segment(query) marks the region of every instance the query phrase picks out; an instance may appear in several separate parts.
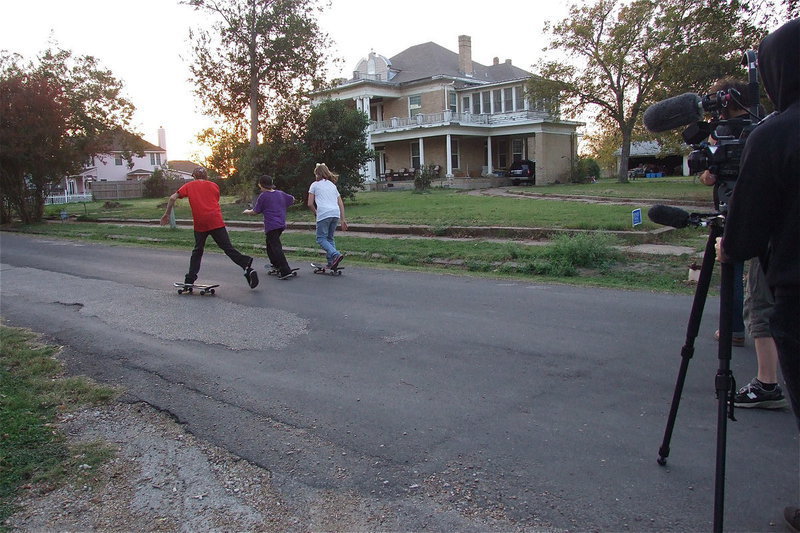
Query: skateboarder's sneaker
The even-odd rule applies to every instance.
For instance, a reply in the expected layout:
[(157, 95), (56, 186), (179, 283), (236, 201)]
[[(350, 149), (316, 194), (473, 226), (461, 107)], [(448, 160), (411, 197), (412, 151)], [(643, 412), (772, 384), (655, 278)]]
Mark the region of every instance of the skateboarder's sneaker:
[(329, 268), (334, 269), (336, 269), (343, 259), (345, 255), (341, 254), (340, 254), (335, 257), (331, 263)]
[(783, 394), (780, 386), (776, 384), (772, 390), (765, 389), (762, 383), (755, 377), (752, 381), (738, 390), (734, 397), (734, 403), (735, 407), (748, 408), (776, 409), (786, 407), (788, 403)]
[(284, 280), (289, 279), (295, 276), (295, 274), (293, 271), (287, 272), (289, 273), (279, 275), (278, 278), (280, 280)]
[(248, 266), (245, 271), (244, 276), (246, 279), (250, 288), (254, 288), (258, 285), (259, 281), (257, 273), (255, 270)]

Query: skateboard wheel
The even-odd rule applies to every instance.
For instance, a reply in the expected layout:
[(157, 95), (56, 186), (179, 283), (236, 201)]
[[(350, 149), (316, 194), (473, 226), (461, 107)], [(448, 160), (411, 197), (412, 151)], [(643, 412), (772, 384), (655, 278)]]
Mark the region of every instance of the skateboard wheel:
[(206, 291), (205, 290), (201, 290), (200, 293), (201, 297), (202, 296), (206, 294)]
[(213, 295), (214, 293), (215, 295), (215, 291), (213, 288), (208, 291), (208, 292)]
[(179, 295), (183, 293), (184, 292), (183, 289), (178, 289), (177, 292)]

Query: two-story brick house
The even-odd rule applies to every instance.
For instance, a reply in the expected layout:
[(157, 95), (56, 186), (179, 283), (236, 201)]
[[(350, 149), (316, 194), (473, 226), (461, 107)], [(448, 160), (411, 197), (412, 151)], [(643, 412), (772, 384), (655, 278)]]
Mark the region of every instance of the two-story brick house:
[(365, 170), (368, 181), (401, 169), (417, 169), (433, 165), (440, 167), (442, 177), (477, 177), (501, 173), (517, 160), (528, 159), (535, 163), (537, 184), (567, 181), (577, 153), (577, 129), (583, 123), (561, 120), (553, 110), (551, 103), (528, 98), (525, 91), (526, 82), (533, 74), (511, 64), (510, 59), (501, 63), (497, 57), (490, 67), (473, 62), (470, 36), (460, 36), (458, 54), (432, 42), (414, 46), (390, 58), (372, 52), (358, 63), (351, 79), (316, 94), (313, 103), (317, 104), (325, 99), (352, 100), (355, 107), (370, 116), (368, 143), (377, 153), (376, 160)]

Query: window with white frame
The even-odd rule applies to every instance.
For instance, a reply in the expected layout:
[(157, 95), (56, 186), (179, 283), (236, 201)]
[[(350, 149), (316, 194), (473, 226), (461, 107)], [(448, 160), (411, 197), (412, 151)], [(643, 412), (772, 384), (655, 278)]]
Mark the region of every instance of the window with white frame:
[(118, 166), (122, 166), (123, 164), (123, 159), (121, 155), (116, 155), (115, 158), (115, 165)]
[(512, 141), (512, 160), (515, 162), (520, 160), (524, 158), (524, 147), (522, 138), (513, 138)]
[(480, 93), (473, 93), (472, 98), (472, 109), (474, 114), (481, 114), (481, 110)]
[(160, 166), (161, 164), (161, 154), (159, 153), (151, 153), (150, 156), (151, 165), (156, 165)]
[(492, 103), (493, 109), (493, 113), (500, 113), (503, 111), (502, 106), (502, 89), (497, 89), (492, 92), (492, 97), (493, 101)]
[(509, 88), (503, 88), (503, 110), (506, 112), (510, 112), (514, 110), (513, 105), (514, 105), (513, 94), (513, 90), (510, 86)]
[(482, 113), (488, 114), (491, 113), (491, 91), (482, 91), (481, 94)]
[(460, 168), (459, 140), (455, 139), (451, 139), (451, 151), (450, 156), (451, 162), (451, 166), (453, 169)]
[(467, 113), (471, 112), (471, 100), (469, 95), (462, 97), (462, 112)]
[(409, 117), (413, 118), (421, 112), (421, 95), (410, 95), (408, 99)]
[(448, 94), (448, 106), (449, 110), (453, 113), (457, 113), (457, 94), (453, 91), (449, 91)]
[(524, 98), (525, 94), (524, 90), (524, 86), (514, 86), (515, 96), (515, 110), (519, 111), (524, 109)]
[(420, 147), (418, 142), (415, 142), (410, 145), (411, 161), (411, 166), (415, 169), (421, 168), (420, 153)]

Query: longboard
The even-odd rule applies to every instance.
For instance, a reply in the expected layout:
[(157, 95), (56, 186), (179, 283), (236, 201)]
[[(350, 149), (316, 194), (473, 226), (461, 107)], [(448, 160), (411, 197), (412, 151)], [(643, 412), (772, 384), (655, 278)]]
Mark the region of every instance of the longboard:
[(174, 286), (178, 288), (178, 294), (182, 294), (185, 292), (191, 294), (196, 288), (201, 296), (207, 294), (215, 295), (215, 288), (219, 287), (219, 284), (187, 284), (183, 282), (175, 282)]
[[(275, 268), (270, 265), (264, 267), (268, 269), (268, 270), (267, 274), (271, 276), (280, 276), (280, 272), (278, 268)], [(300, 268), (292, 268), (290, 273), (287, 277), (282, 279), (286, 279), (291, 276), (297, 276), (297, 272)]]
[(341, 275), (344, 267), (339, 267), (331, 268), (326, 265), (319, 265), (312, 262), (311, 265), (314, 269), (314, 273), (317, 274)]

